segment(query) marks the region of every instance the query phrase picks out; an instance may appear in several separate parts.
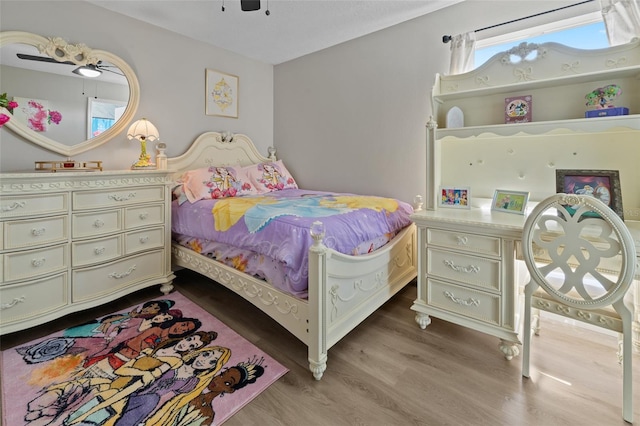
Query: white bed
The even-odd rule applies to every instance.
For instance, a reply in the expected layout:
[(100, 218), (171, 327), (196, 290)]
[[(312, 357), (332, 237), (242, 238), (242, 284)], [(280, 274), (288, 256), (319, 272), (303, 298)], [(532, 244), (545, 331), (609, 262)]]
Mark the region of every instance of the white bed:
[[(358, 256), (344, 255), (326, 247), (319, 236), (314, 236), (315, 242), (309, 252), (309, 283), (307, 300), (300, 299), (279, 290), (264, 281), (239, 271), (175, 243), (172, 244), (172, 264), (174, 268), (183, 267), (197, 272), (230, 289), (259, 308), (307, 345), (309, 366), (316, 380), (320, 380), (326, 368), (328, 350), (366, 318), (416, 277), (416, 244), (415, 225), (411, 224), (394, 237), (390, 243), (372, 253)], [(204, 167), (216, 166), (247, 165), (275, 160), (275, 150), (270, 150), (270, 158), (262, 156), (248, 136), (237, 134), (228, 143), (219, 132), (207, 132), (198, 137), (186, 153), (180, 156), (168, 159), (168, 168), (175, 171), (176, 179), (186, 171)]]

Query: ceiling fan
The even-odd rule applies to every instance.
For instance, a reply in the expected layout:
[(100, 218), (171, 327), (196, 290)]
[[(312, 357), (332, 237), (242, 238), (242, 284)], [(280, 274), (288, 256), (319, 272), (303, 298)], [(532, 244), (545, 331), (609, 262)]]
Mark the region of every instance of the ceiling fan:
[[(104, 65), (101, 60), (94, 64), (88, 64), (80, 66), (73, 70), (73, 73), (86, 77), (97, 77), (104, 71), (116, 74), (121, 76), (125, 76), (119, 69), (118, 67), (111, 65)], [(21, 59), (49, 63), (71, 65), (78, 65), (70, 61), (58, 61), (55, 59), (50, 57), (33, 55), (28, 54), (16, 53), (17, 57)], [(109, 69), (111, 68), (115, 68), (117, 70)]]

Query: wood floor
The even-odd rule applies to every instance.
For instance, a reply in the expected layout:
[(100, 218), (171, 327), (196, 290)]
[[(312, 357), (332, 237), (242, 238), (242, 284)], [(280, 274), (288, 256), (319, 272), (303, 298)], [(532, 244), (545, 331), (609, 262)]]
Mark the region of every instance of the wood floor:
[[(229, 291), (192, 272), (183, 270), (177, 273), (176, 288), (291, 370), (248, 405), (226, 422), (224, 426), (247, 425), (386, 425), (627, 425), (622, 419), (622, 385), (621, 368), (617, 362), (615, 337), (552, 321), (545, 321), (540, 336), (533, 338), (531, 379), (521, 378), (521, 356), (507, 362), (498, 351), (498, 339), (436, 319), (425, 331), (419, 328), (410, 307), (416, 293), (415, 285), (411, 284), (330, 350), (327, 370), (321, 381), (315, 381), (308, 370), (305, 346), (256, 308)], [(0, 347), (4, 350), (68, 326), (122, 309), (157, 296), (159, 290), (155, 287), (135, 293), (117, 301), (25, 331), (1, 337)], [(640, 355), (634, 354), (635, 420), (640, 425)]]

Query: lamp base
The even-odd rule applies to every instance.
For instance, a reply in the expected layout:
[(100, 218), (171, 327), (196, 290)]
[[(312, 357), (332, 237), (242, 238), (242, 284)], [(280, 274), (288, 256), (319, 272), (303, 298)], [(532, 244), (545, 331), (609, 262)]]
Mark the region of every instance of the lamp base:
[(156, 164), (150, 161), (150, 156), (148, 155), (141, 155), (140, 157), (131, 167), (132, 170), (143, 169), (156, 169)]

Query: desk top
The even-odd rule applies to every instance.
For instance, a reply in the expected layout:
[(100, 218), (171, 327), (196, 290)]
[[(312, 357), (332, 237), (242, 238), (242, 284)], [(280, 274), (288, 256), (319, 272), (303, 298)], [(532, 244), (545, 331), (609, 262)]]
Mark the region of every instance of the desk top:
[[(510, 237), (518, 240), (523, 230), (527, 215), (516, 214), (497, 211), (493, 211), (488, 207), (465, 209), (451, 209), (443, 208), (436, 210), (424, 210), (416, 211), (411, 217), (414, 222), (419, 225), (424, 225), (428, 223), (437, 223), (441, 226), (449, 227), (461, 230), (467, 230), (481, 234), (486, 233), (506, 237)], [(640, 221), (624, 221), (630, 231), (635, 242), (637, 255), (640, 259)]]

